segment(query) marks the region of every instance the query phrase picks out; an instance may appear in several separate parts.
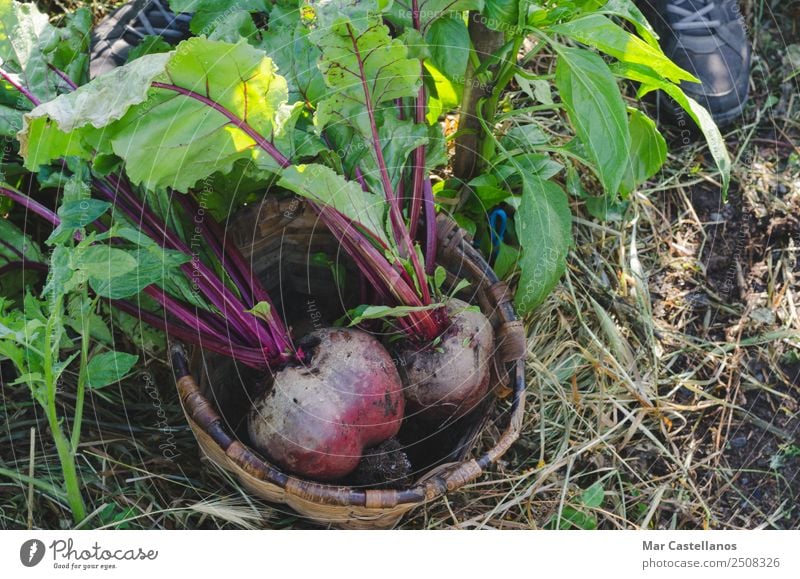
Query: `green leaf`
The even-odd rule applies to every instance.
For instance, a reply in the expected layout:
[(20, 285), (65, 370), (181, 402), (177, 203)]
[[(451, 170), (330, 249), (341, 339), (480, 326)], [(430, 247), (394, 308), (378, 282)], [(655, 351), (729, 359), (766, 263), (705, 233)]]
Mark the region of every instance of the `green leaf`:
[(314, 106), (327, 92), (324, 79), (317, 64), (321, 53), (318, 46), (312, 41), (309, 29), (302, 25), (298, 10), (276, 5), (271, 11), (269, 30), (256, 45), (270, 55), (277, 67), (279, 72), (287, 81), (289, 102), (306, 102)]
[(398, 306), (394, 307), (386, 306), (359, 306), (348, 312), (351, 318), (349, 328), (362, 323), (367, 320), (382, 319), (390, 317), (404, 317), (412, 313), (442, 307), (439, 303), (426, 306)]
[(124, 250), (106, 245), (95, 245), (83, 249), (74, 255), (74, 268), (83, 271), (89, 276), (98, 280), (104, 280), (122, 276), (136, 269), (137, 261), (130, 253)]
[(633, 0), (608, 0), (602, 8), (601, 11), (606, 14), (620, 17), (633, 24), (639, 34), (647, 43), (655, 48), (659, 47), (657, 36), (653, 28), (639, 8), (638, 8)]
[(667, 153), (667, 146), (665, 140), (658, 130), (654, 121), (638, 110), (632, 108), (629, 119), (629, 128), (631, 136), (631, 147), (627, 169), (620, 187), (621, 192), (625, 196), (658, 172), (666, 159)]
[(42, 254), (38, 246), (24, 233), (14, 224), (4, 218), (0, 217), (0, 266), (6, 262), (17, 261), (23, 258), (27, 261), (34, 262), (42, 262), (43, 258)]
[(409, 58), (407, 48), (402, 41), (391, 37), (388, 28), (382, 23), (377, 2), (367, 1), (354, 4), (346, 0), (330, 0), (315, 5), (318, 24), (311, 37), (323, 53), (318, 65), (330, 90), (328, 96), (319, 102), (314, 123), (320, 131), (331, 124), (344, 124), (357, 128), (365, 140), (371, 138), (368, 101), (373, 109), (382, 103), (416, 95), (421, 82), (419, 61)]
[(112, 351), (96, 355), (92, 357), (87, 365), (87, 384), (90, 388), (99, 389), (118, 382), (129, 374), (138, 360), (138, 356), (121, 352)]
[(483, 10), (483, 14), (486, 18), (485, 25), (491, 29), (503, 31), (510, 25), (518, 25), (519, 4), (519, 0), (491, 0), (485, 3)]
[(558, 58), (556, 69), (556, 83), (578, 137), (583, 144), (608, 195), (615, 195), (626, 170), (630, 140), (626, 108), (614, 78), (605, 62), (597, 55), (586, 50), (561, 46), (557, 48)]
[(221, 27), (225, 26), (230, 19), (235, 17), (242, 12), (268, 12), (270, 3), (265, 0), (230, 0), (222, 3), (217, 0), (169, 0), (170, 9), (177, 13), (194, 13), (190, 25), (190, 31), (197, 36), (211, 36)]
[(447, 273), (444, 267), (437, 265), (434, 271), (434, 288), (441, 289), (446, 279)]
[(662, 50), (647, 43), (626, 31), (607, 17), (599, 14), (592, 14), (561, 24), (551, 27), (552, 31), (567, 36), (587, 45), (592, 46), (621, 61), (634, 64), (642, 64), (648, 66), (667, 79), (677, 83), (683, 81), (698, 82), (695, 77), (675, 64), (664, 54)]
[(71, 201), (66, 201), (58, 208), (58, 215), (61, 220), (60, 224), (52, 233), (47, 241), (48, 244), (53, 245), (66, 242), (73, 236), (76, 230), (81, 229), (92, 223), (108, 211), (111, 206), (109, 202), (93, 199), (79, 199)]
[(731, 173), (731, 161), (723, 138), (716, 124), (708, 111), (693, 99), (687, 96), (680, 87), (663, 79), (654, 71), (648, 67), (623, 63), (617, 63), (612, 67), (612, 71), (619, 76), (642, 84), (638, 92), (639, 98), (654, 90), (662, 90), (668, 95), (685, 111), (701, 130), (707, 142), (709, 149), (722, 178), (722, 190), (723, 198), (727, 196)]
[[(288, 96), (285, 79), (276, 74), (271, 59), (243, 41), (235, 45), (192, 37), (170, 53), (144, 56), (36, 109), (25, 117), (26, 127), (21, 135), (22, 150), (29, 168), (68, 154), (79, 154), (89, 159), (96, 152), (112, 152), (126, 161), (125, 168), (132, 182), (153, 189), (169, 187), (184, 192), (200, 181), (217, 172), (229, 173), (238, 159), (253, 159), (262, 168), (278, 169), (277, 163), (255, 144), (254, 138), (230, 120), (226, 114), (245, 121), (255, 133), (280, 139), (289, 128), (281, 121), (295, 117), (281, 114)], [(210, 99), (211, 104), (166, 88), (150, 87), (154, 80)]]
[(65, 73), (76, 83), (81, 82), (87, 68), (88, 31), (91, 21), (89, 10), (81, 9), (68, 16), (65, 20), (66, 25), (60, 29), (52, 26), (47, 15), (39, 11), (35, 3), (14, 2), (10, 0), (0, 0), (0, 61), (5, 71), (10, 73), (35, 96), (43, 102), (55, 97), (64, 83), (48, 65), (52, 65)]
[(494, 262), (493, 269), (499, 278), (504, 279), (508, 277), (516, 268), (519, 262), (521, 253), (520, 249), (501, 242)]
[(567, 253), (572, 242), (571, 229), (572, 217), (566, 194), (559, 186), (552, 182), (543, 180), (534, 175), (524, 175), (524, 182), (522, 200), (515, 221), (522, 252), (519, 262), (521, 271), (519, 283), (515, 298), (515, 304), (520, 315), (525, 315), (531, 311), (545, 299), (565, 271)]
[(605, 492), (603, 486), (600, 482), (595, 482), (581, 494), (581, 503), (585, 506), (591, 508), (599, 508), (602, 504), (605, 496)]
[(517, 83), (526, 95), (534, 101), (546, 105), (552, 105), (553, 101), (551, 91), (551, 86), (548, 81), (541, 79), (535, 79), (531, 80), (526, 78), (521, 74), (517, 74), (514, 78)]
[(278, 185), (315, 202), (335, 209), (354, 222), (361, 225), (391, 247), (392, 245), (385, 231), (387, 205), (383, 197), (363, 190), (356, 182), (349, 181), (329, 168), (318, 164), (289, 166), (282, 173)]
[(91, 338), (109, 346), (113, 345), (114, 339), (112, 334), (104, 317), (100, 315), (94, 310), (92, 300), (86, 300), (80, 295), (72, 295), (67, 302), (66, 310), (65, 323), (77, 333), (82, 334), (88, 331)]
[[(579, 511), (572, 507), (566, 506), (562, 510), (558, 528), (564, 530), (570, 529), (593, 530), (597, 528), (597, 520), (592, 514)], [(555, 523), (555, 516), (552, 522)]]
[(89, 159), (93, 150), (91, 143), (86, 140), (93, 137), (96, 130), (110, 125), (115, 121), (123, 117), (130, 107), (144, 102), (147, 98), (151, 82), (162, 73), (170, 57), (169, 53), (148, 55), (98, 77), (90, 83), (41, 105), (25, 115), (22, 130), (19, 135), (20, 153), (25, 160), (25, 167), (33, 172), (40, 166), (64, 156), (80, 156)]
[(245, 311), (266, 322), (269, 323), (273, 320), (271, 305), (265, 301), (261, 301), (256, 304), (250, 309)]
[(128, 52), (126, 62), (130, 62), (145, 55), (152, 54), (166, 53), (171, 52), (173, 48), (162, 36), (156, 35), (149, 35), (144, 37), (141, 41)]
[[(184, 275), (178, 270), (179, 266), (190, 261), (190, 257), (179, 252), (170, 250), (166, 250), (152, 243), (146, 247), (125, 253), (136, 263), (133, 268), (120, 275), (100, 276), (92, 275), (89, 280), (93, 290), (99, 295), (113, 299), (122, 299), (137, 295), (145, 288), (151, 285), (165, 286), (170, 279), (180, 278)], [(116, 274), (116, 269), (111, 274)]]
[(0, 105), (0, 137), (14, 137), (22, 127), (23, 111), (4, 105)]
[(431, 59), (436, 68), (443, 73), (446, 78), (456, 84), (463, 84), (470, 52), (471, 44), (467, 27), (463, 20), (452, 18), (442, 18), (434, 21), (430, 26), (425, 38), (428, 44), (431, 55)]

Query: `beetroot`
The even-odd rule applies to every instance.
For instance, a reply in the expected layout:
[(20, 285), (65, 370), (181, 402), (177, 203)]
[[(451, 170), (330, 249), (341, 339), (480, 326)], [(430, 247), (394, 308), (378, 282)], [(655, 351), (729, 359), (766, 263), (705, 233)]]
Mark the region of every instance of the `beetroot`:
[(421, 345), (405, 340), (397, 349), (401, 369), (406, 387), (406, 397), (409, 403), (409, 413), (417, 411), (424, 420), (439, 421), (463, 416), (473, 409), (488, 392), (490, 364), (493, 347), (493, 331), (489, 321), (480, 311), (470, 308), (468, 303), (452, 298), (446, 306), (450, 324), (441, 335), (441, 341), (437, 344), (426, 343)]
[(363, 331), (351, 329), (323, 329), (311, 333), (305, 343), (312, 343), (311, 360), (307, 364), (288, 366), (276, 373), (273, 383), (262, 398), (256, 401), (248, 421), (248, 429), (252, 444), (281, 466), (299, 475), (319, 480), (333, 480), (347, 475), (357, 467), (365, 448), (377, 445), (397, 434), (403, 417), (404, 403), (401, 380), (391, 357), (378, 340)]

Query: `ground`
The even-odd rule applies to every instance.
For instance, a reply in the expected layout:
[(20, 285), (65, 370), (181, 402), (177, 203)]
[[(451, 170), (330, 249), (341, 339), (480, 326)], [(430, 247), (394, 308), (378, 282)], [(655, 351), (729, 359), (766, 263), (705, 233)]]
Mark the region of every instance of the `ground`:
[[(600, 223), (576, 200), (575, 242), (566, 278), (526, 323), (529, 334), (527, 414), (521, 438), (490, 474), (403, 519), (401, 528), (706, 528), (739, 529), (800, 527), (800, 414), (800, 337), (798, 264), (800, 259), (800, 96), (798, 88), (800, 2), (751, 1), (742, 4), (755, 47), (750, 101), (743, 119), (724, 133), (734, 162), (734, 179), (727, 201), (723, 200), (704, 145), (671, 135), (668, 166), (619, 208), (620, 218)], [(132, 528), (292, 528), (316, 526), (277, 506), (252, 498), (238, 482), (202, 457), (182, 415), (167, 360), (146, 350), (136, 376), (89, 399), (79, 465), (92, 513), (84, 525)], [(34, 465), (29, 464), (32, 427), (46, 436), (45, 423), (25, 390), (4, 389), (0, 410), (0, 465), (45, 476), (56, 464), (54, 452), (38, 437), (34, 442)], [(0, 528), (60, 528), (70, 525), (59, 505), (37, 494), (29, 505), (26, 485), (0, 478)], [(498, 426), (488, 425), (480, 443), (487, 447), (499, 436), (504, 402), (497, 406)], [(108, 3), (91, 3), (98, 16), (108, 9)], [(62, 401), (69, 408), (70, 394), (67, 388)]]

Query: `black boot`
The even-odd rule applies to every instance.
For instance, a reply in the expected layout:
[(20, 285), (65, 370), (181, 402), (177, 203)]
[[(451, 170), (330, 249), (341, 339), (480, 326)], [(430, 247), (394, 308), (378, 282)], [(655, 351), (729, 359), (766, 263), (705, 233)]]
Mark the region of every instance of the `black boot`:
[[(707, 108), (719, 126), (727, 125), (741, 115), (748, 93), (751, 51), (742, 17), (736, 0), (640, 0), (638, 4), (660, 36), (660, 42), (664, 53), (677, 64), (699, 79), (701, 83), (682, 82), (681, 88), (691, 97)], [(677, 108), (666, 96), (659, 94), (659, 109), (675, 117)]]
[(90, 77), (95, 77), (125, 63), (130, 49), (138, 44), (145, 36), (152, 35), (162, 36), (169, 44), (176, 44), (190, 36), (189, 28), (190, 14), (175, 14), (169, 10), (166, 0), (135, 0), (125, 4), (110, 14), (95, 27), (91, 36), (91, 44)]

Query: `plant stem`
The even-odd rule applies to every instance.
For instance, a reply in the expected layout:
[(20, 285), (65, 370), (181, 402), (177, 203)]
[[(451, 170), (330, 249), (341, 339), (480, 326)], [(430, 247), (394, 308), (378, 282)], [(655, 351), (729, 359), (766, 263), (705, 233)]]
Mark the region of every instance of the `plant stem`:
[[(80, 438), (86, 388), (86, 384), (88, 376), (88, 366), (89, 350), (91, 334), (88, 325), (88, 317), (82, 317), (83, 325), (81, 335), (81, 342), (80, 363), (76, 393), (76, 399), (75, 408), (71, 433), (71, 453), (74, 455), (77, 451)], [(90, 302), (88, 294), (88, 287), (84, 284), (81, 297), (81, 307)], [(91, 301), (89, 312), (93, 311), (97, 303), (97, 299)]]
[(42, 102), (26, 88), (15, 79), (11, 75), (11, 74), (0, 68), (0, 76), (5, 80), (16, 90), (26, 97), (34, 106), (38, 106)]
[(70, 443), (65, 436), (57, 415), (56, 400), (57, 381), (54, 374), (53, 363), (60, 350), (59, 344), (61, 332), (56, 327), (62, 314), (64, 295), (57, 295), (54, 299), (48, 320), (45, 328), (43, 360), (43, 376), (46, 389), (46, 399), (45, 410), (63, 473), (67, 500), (73, 514), (73, 519), (77, 523), (86, 517), (86, 511), (80, 489), (75, 463), (75, 456)]
[(399, 244), (406, 252), (415, 272), (422, 295), (424, 305), (430, 305), (431, 299), (426, 278), (413, 245), (409, 232), (404, 223), (399, 202), (394, 192), (385, 161), (377, 127), (372, 99), (367, 82), (363, 59), (352, 26), (348, 23), (347, 28), (359, 68), (360, 80), (365, 99), (365, 106), (367, 110), (372, 136), (372, 142), (383, 184), (395, 237)]
[(16, 203), (24, 207), (28, 210), (48, 221), (51, 225), (56, 226), (61, 222), (56, 213), (51, 210), (29, 196), (6, 184), (0, 184), (0, 194), (10, 198)]
[(453, 173), (462, 183), (466, 183), (479, 174), (485, 160), (480, 158), (479, 153), (482, 149), (481, 143), (484, 138), (479, 120), (477, 108), (479, 101), (490, 93), (489, 86), (478, 79), (477, 72), (489, 58), (493, 54), (504, 45), (504, 36), (502, 32), (493, 31), (486, 26), (481, 18), (474, 18), (475, 12), (470, 12), (468, 27), (469, 35), (474, 47), (466, 72), (461, 105), (459, 113), (459, 131), (455, 141), (456, 152), (453, 162)]

